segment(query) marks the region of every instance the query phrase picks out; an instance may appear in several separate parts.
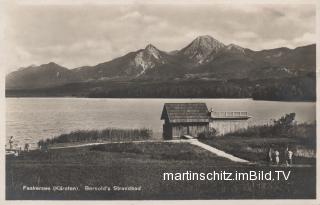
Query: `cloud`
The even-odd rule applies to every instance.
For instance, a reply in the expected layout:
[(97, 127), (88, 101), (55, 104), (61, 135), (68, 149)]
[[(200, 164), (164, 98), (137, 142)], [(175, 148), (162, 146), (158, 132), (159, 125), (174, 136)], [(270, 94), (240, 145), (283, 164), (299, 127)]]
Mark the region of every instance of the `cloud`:
[(245, 39), (253, 39), (258, 37), (259, 36), (255, 33), (251, 31), (243, 31), (237, 34), (238, 38)]
[(294, 39), (293, 40), (294, 43), (300, 45), (304, 45), (309, 44), (316, 41), (316, 34), (314, 33), (304, 33), (303, 35)]

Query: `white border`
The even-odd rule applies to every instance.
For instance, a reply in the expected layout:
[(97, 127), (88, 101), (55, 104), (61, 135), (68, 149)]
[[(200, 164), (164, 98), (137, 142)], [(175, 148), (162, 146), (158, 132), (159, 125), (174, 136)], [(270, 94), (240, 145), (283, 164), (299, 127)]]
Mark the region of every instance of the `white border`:
[[(315, 4), (317, 8), (316, 26), (317, 38), (317, 67), (316, 71), (317, 75), (317, 99), (320, 95), (319, 76), (319, 64), (320, 55), (319, 36), (320, 30), (319, 26), (320, 22), (320, 11), (319, 0), (0, 0), (0, 79), (0, 135), (1, 143), (0, 147), (1, 152), (0, 156), (1, 166), (0, 171), (1, 175), (0, 180), (0, 204), (24, 204), (22, 205), (44, 204), (44, 203), (49, 205), (54, 204), (131, 204), (178, 204), (176, 205), (195, 204), (207, 205), (216, 204), (249, 204), (256, 205), (254, 204), (279, 205), (287, 204), (294, 205), (319, 205), (320, 185), (319, 179), (318, 179), (320, 167), (320, 157), (317, 157), (317, 199), (315, 200), (182, 200), (178, 201), (166, 200), (145, 200), (139, 201), (135, 200), (125, 201), (116, 200), (112, 201), (111, 200), (95, 201), (87, 200), (83, 201), (69, 200), (38, 200), (34, 201), (30, 200), (22, 201), (17, 200), (15, 201), (6, 201), (5, 198), (5, 146), (5, 91), (4, 86), (5, 72), (2, 66), (3, 60), (3, 51), (1, 46), (4, 41), (3, 30), (5, 22), (4, 11), (6, 4), (45, 4), (49, 5), (64, 4), (80, 5), (97, 4), (226, 4), (230, 3), (235, 4)], [(317, 137), (320, 133), (319, 122), (319, 111), (318, 106), (320, 106), (319, 101), (316, 102), (317, 122)], [(319, 149), (320, 141), (318, 138), (317, 143), (317, 156), (319, 155)]]

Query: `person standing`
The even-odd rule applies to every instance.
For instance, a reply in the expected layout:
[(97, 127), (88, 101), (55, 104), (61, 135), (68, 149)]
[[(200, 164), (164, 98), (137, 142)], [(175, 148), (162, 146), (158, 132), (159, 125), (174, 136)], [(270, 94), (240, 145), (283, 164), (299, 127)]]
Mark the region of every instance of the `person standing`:
[(291, 150), (288, 150), (288, 161), (289, 165), (292, 165), (293, 161), (292, 163), (293, 153)]
[(279, 158), (279, 154), (280, 154), (278, 150), (275, 150), (275, 161), (278, 166), (280, 159)]
[(284, 159), (286, 163), (286, 166), (290, 165), (289, 164), (288, 153), (289, 149), (288, 146), (287, 146), (284, 152)]
[(268, 153), (268, 159), (271, 164), (273, 160), (272, 158), (273, 156), (273, 151), (271, 147), (270, 146)]
[(13, 145), (14, 141), (13, 136), (10, 136), (9, 142), (9, 146), (10, 150), (13, 149)]
[(27, 143), (26, 142), (24, 149), (24, 151), (29, 152), (29, 146), (31, 146)]

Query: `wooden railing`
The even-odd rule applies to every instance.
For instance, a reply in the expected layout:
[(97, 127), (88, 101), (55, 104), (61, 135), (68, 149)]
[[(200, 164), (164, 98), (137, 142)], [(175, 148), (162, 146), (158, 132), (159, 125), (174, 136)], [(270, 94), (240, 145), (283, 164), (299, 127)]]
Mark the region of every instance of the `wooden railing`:
[(218, 118), (230, 118), (245, 117), (249, 117), (248, 112), (244, 111), (214, 111), (212, 112), (211, 113), (211, 117)]

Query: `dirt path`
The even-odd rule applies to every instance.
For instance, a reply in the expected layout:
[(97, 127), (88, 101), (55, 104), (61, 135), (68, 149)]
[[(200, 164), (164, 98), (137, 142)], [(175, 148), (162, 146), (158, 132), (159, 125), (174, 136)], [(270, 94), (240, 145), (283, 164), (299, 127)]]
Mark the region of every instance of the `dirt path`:
[(152, 140), (132, 141), (114, 142), (107, 142), (91, 143), (81, 144), (68, 146), (56, 147), (52, 147), (48, 149), (56, 149), (73, 148), (89, 146), (106, 144), (125, 143), (142, 143), (151, 142), (178, 143), (189, 143), (196, 146), (200, 147), (218, 156), (226, 158), (232, 161), (245, 163), (249, 163), (249, 161), (236, 157), (223, 151), (210, 146), (205, 144), (201, 142), (196, 139), (189, 139), (185, 140), (170, 140), (166, 141)]
[(196, 139), (191, 139), (193, 140), (187, 140), (189, 143), (200, 147), (212, 153), (217, 155), (218, 156), (226, 158), (232, 161), (245, 163), (249, 163), (249, 161), (242, 159), (227, 153), (221, 150), (220, 150), (208, 145), (201, 142)]
[(112, 142), (105, 142), (89, 143), (73, 145), (69, 145), (58, 147), (49, 147), (49, 149), (59, 149), (72, 148), (83, 147), (97, 145), (110, 144), (114, 144), (131, 143), (141, 143), (152, 142), (171, 143), (175, 143), (186, 142), (186, 140), (172, 140), (168, 141), (152, 140), (143, 140), (139, 141), (130, 141)]

